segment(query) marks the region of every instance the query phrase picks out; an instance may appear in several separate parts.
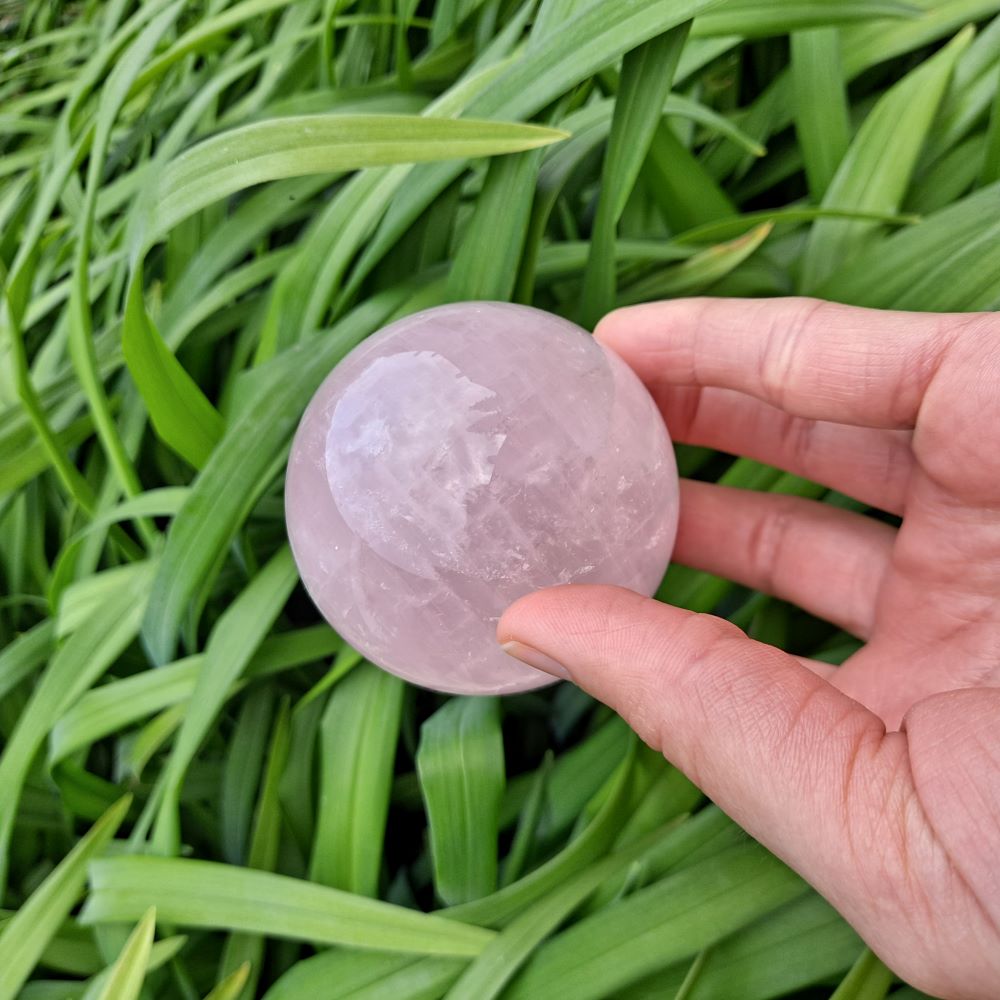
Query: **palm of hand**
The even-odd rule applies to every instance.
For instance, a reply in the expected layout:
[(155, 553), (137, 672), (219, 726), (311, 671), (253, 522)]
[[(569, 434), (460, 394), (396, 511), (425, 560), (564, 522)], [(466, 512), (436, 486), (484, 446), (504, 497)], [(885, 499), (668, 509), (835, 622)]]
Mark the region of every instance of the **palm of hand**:
[(684, 483), (676, 559), (794, 601), (868, 641), (839, 670), (804, 661), (750, 640), (726, 622), (669, 608), (612, 588), (560, 588), (527, 597), (504, 615), (499, 632), (562, 663), (572, 679), (612, 706), (748, 830), (811, 881), (840, 910), (892, 969), (924, 990), (949, 998), (1000, 997), (1000, 699), (1000, 327), (997, 317), (884, 314), (795, 299), (765, 303), (702, 300), (628, 309), (606, 320), (597, 335), (621, 353), (650, 387), (676, 439), (754, 457), (816, 480), (904, 518), (900, 528), (808, 501)]
[[(1000, 879), (995, 861), (1000, 829), (1000, 764), (996, 735), (1000, 712), (1000, 385), (997, 368), (1000, 322), (978, 318), (942, 328), (941, 340), (952, 343), (930, 374), (918, 411), (908, 453), (890, 474), (883, 504), (905, 517), (887, 553), (864, 633), (869, 642), (831, 678), (832, 684), (881, 715), (891, 727), (903, 722), (904, 733), (881, 738), (882, 750), (899, 756), (898, 769), (884, 805), (870, 789), (861, 791), (859, 807), (871, 813), (875, 843), (857, 845), (870, 858), (880, 858), (873, 887), (887, 902), (872, 914), (871, 940), (899, 969), (913, 963), (942, 996), (995, 995), (1000, 949)], [(966, 974), (992, 953), (993, 968), (978, 985)], [(908, 922), (892, 927), (892, 915), (908, 914)]]

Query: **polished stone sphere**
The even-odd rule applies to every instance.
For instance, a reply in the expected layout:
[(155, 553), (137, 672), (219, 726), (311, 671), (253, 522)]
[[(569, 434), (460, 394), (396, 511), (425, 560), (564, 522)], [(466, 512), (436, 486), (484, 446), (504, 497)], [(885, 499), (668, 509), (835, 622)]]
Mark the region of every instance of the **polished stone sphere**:
[(514, 600), (539, 588), (568, 583), (616, 584), (649, 595), (657, 588), (669, 560), (677, 525), (678, 487), (675, 461), (664, 424), (649, 393), (623, 361), (571, 322), (536, 309), (502, 303), (471, 302), (444, 306), (408, 316), (365, 340), (334, 369), (310, 402), (296, 434), (288, 466), (285, 501), (289, 536), (302, 579), (315, 604), (342, 637), (376, 664), (416, 684), (445, 692), (470, 694), (513, 693), (552, 683), (552, 677), (517, 662), (499, 648), (494, 634), (499, 617)]

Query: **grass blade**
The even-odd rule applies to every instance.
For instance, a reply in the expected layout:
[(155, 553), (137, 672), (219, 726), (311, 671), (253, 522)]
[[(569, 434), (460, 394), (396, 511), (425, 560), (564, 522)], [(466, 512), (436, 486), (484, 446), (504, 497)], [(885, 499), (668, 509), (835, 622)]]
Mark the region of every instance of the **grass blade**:
[[(915, 0), (914, 5), (922, 10), (920, 17), (846, 25), (841, 29), (842, 55), (845, 81), (849, 83), (873, 67), (931, 44), (980, 19), (996, 14), (1000, 7), (998, 0)], [(742, 126), (747, 133), (762, 143), (793, 121), (793, 106), (790, 93), (791, 80), (788, 73), (781, 73), (755, 100), (743, 117)], [(749, 164), (746, 158), (732, 148), (719, 147), (708, 158), (708, 166), (714, 178), (726, 177), (738, 168), (745, 169)]]
[[(489, 89), (471, 101), (466, 110), (470, 115), (501, 116), (514, 119), (532, 115), (632, 48), (689, 20), (717, 0), (681, 0), (666, 8), (657, 0), (634, 0), (626, 10), (599, 3), (572, 5), (570, 18), (556, 31), (545, 33), (539, 41), (531, 37), (523, 54), (504, 69)], [(341, 301), (349, 300), (366, 277), (433, 199), (459, 175), (461, 168), (444, 165), (416, 168), (404, 192), (392, 203), (379, 228), (352, 273)]]
[(0, 758), (0, 889), (5, 885), (9, 844), (19, 800), (29, 768), (43, 742), (63, 711), (99, 677), (135, 637), (142, 614), (153, 568), (151, 564), (140, 563), (102, 576), (114, 574), (113, 587), (104, 591), (106, 598), (60, 647), (39, 680)]
[[(153, 671), (147, 671), (115, 681), (87, 692), (68, 710), (63, 713), (50, 734), (49, 747), (49, 765), (54, 765), (76, 751), (165, 709), (184, 705), (193, 695), (204, 660), (203, 654), (196, 654)], [(245, 671), (247, 677), (260, 677), (312, 663), (336, 652), (341, 646), (339, 638), (328, 627), (320, 626), (269, 636), (250, 660)], [(235, 682), (229, 693), (235, 695), (243, 682)]]
[(133, 278), (127, 297), (122, 335), (122, 348), (126, 364), (149, 411), (150, 418), (159, 437), (179, 455), (196, 468), (201, 468), (222, 436), (224, 426), (222, 418), (167, 347), (148, 315), (142, 297), (142, 271), (140, 266)]
[(553, 761), (553, 754), (547, 753), (533, 779), (519, 817), (511, 847), (504, 862), (500, 883), (501, 888), (516, 882), (521, 876), (534, 843), (543, 807), (547, 784)]
[[(632, 735), (619, 718), (613, 717), (560, 757), (553, 766), (547, 789), (545, 806), (538, 828), (538, 837), (548, 841), (565, 833), (579, 818), (586, 805), (598, 792), (629, 754), (632, 746)], [(532, 780), (532, 775), (521, 775), (509, 782), (501, 809), (500, 826), (504, 828), (515, 819)]]
[(1000, 278), (998, 274), (1000, 243), (1000, 183), (996, 183), (929, 217), (918, 226), (895, 234), (837, 271), (820, 291), (826, 297), (872, 307), (938, 311), (970, 311), (995, 308), (1000, 304)]
[(916, 4), (883, 0), (805, 0), (793, 3), (770, 3), (759, 0), (732, 0), (719, 10), (705, 13), (695, 21), (694, 32), (697, 37), (737, 35), (747, 38), (757, 38), (854, 22), (879, 21), (887, 19), (913, 19), (920, 16), (921, 10)]
[(149, 962), (156, 920), (156, 908), (149, 908), (126, 942), (117, 960), (108, 972), (101, 988), (95, 992), (94, 1000), (136, 1000), (141, 991)]
[(501, 994), (507, 983), (543, 940), (547, 937), (589, 896), (604, 882), (626, 868), (643, 854), (648, 844), (648, 837), (637, 845), (608, 857), (564, 883), (508, 925), (469, 966), (448, 993), (445, 1000), (489, 1000)]
[(625, 55), (601, 180), (601, 190), (591, 240), (590, 254), (584, 279), (581, 321), (589, 329), (612, 307), (615, 295), (616, 273), (613, 250), (617, 226), (649, 150), (687, 38), (690, 25), (686, 23), (649, 41)]
[(485, 698), (453, 698), (423, 724), (417, 758), (417, 768), (428, 814), (436, 893), (446, 904), (453, 905), (486, 896), (497, 887), (497, 840), (500, 804), (505, 782), (504, 758), (497, 699)]
[[(357, 954), (328, 952), (301, 964), (280, 980), (268, 996), (268, 1000), (278, 1000), (306, 994), (334, 976), (346, 992), (373, 1000), (388, 1000), (401, 994), (411, 997), (438, 997), (458, 979), (463, 970), (463, 964), (437, 958), (410, 959), (389, 954)], [(611, 842), (628, 806), (632, 775), (631, 753), (612, 780), (609, 793), (595, 818), (583, 834), (558, 856), (523, 880), (487, 897), (454, 908), (444, 912), (478, 923), (496, 926), (507, 925), (534, 906), (540, 906), (547, 895), (588, 867)], [(524, 934), (516, 934), (518, 942)]]
[(53, 766), (70, 755), (107, 735), (171, 706), (186, 702), (193, 692), (202, 663), (202, 656), (187, 658), (153, 672), (148, 671), (99, 687), (84, 694), (75, 705), (62, 715), (54, 726), (49, 738), (49, 765)]
[(401, 680), (370, 664), (362, 664), (336, 685), (322, 720), (320, 796), (310, 875), (313, 881), (364, 896), (377, 897), (393, 769), (405, 685)]
[(795, 124), (798, 141), (801, 146), (811, 197), (820, 204), (849, 147), (851, 136), (848, 105), (840, 54), (840, 35), (834, 28), (793, 33), (791, 37), (791, 69), (795, 103)]
[(205, 996), (204, 1000), (237, 1000), (242, 994), (246, 986), (251, 968), (249, 963), (244, 963), (221, 981)]
[(135, 911), (154, 904), (162, 922), (188, 926), (236, 930), (273, 937), (420, 954), (475, 956), (492, 938), (493, 932), (434, 915), (425, 914), (280, 875), (209, 862), (150, 857), (123, 857), (98, 861), (90, 867), (91, 892), (81, 917), (84, 923), (103, 923), (134, 919)]
[(725, 219), (692, 229), (678, 235), (674, 241), (675, 245), (682, 247), (692, 244), (711, 243), (734, 238), (765, 222), (773, 222), (776, 227), (788, 223), (810, 222), (822, 218), (854, 219), (898, 227), (915, 225), (921, 221), (919, 216), (907, 214), (882, 214), (819, 208), (793, 207), (744, 213), (730, 219)]
[(455, 906), (445, 912), (459, 919), (494, 927), (502, 927), (565, 880), (582, 870), (608, 850), (625, 824), (630, 803), (634, 744), (630, 744), (623, 758), (602, 789), (601, 804), (585, 828), (560, 851), (529, 874), (484, 898)]
[(644, 173), (649, 189), (670, 229), (677, 232), (733, 216), (737, 211), (734, 204), (701, 163), (679, 139), (670, 127), (661, 123), (657, 130), (650, 148), (650, 155), (644, 167)]
[(278, 981), (266, 995), (266, 1000), (293, 1000), (314, 994), (331, 982), (337, 982), (339, 992), (356, 1000), (397, 1000), (419, 998), (440, 998), (461, 972), (467, 961), (462, 959), (436, 957), (415, 959), (411, 956), (386, 953), (368, 953), (327, 950), (297, 965)]
[(755, 157), (764, 157), (767, 152), (766, 148), (742, 131), (734, 122), (701, 103), (677, 94), (669, 94), (664, 105), (664, 114), (688, 119), (726, 138)]
[(154, 241), (195, 212), (236, 192), (264, 182), (319, 173), (333, 173), (391, 164), (498, 155), (544, 146), (565, 138), (565, 133), (539, 126), (495, 121), (442, 119), (398, 115), (307, 115), (254, 123), (208, 139), (166, 165), (149, 196), (148, 240)]
[(865, 949), (859, 957), (848, 974), (831, 996), (831, 1000), (883, 1000), (892, 984), (894, 978), (892, 974), (870, 950)]
[(234, 864), (247, 863), (247, 852), (254, 801), (261, 776), (271, 719), (274, 695), (267, 686), (261, 685), (252, 689), (242, 703), (233, 729), (225, 761), (220, 790), (221, 816), (220, 836), (224, 859)]
[[(69, 353), (93, 417), (96, 431), (121, 488), (130, 497), (142, 492), (140, 482), (112, 414), (101, 379), (94, 343), (89, 284), (89, 263), (97, 203), (97, 195), (114, 124), (135, 78), (161, 38), (179, 14), (181, 3), (175, 2), (157, 15), (146, 25), (126, 52), (114, 65), (102, 90), (95, 126), (93, 143), (89, 153), (86, 191), (80, 221), (80, 231), (76, 246), (69, 312)], [(154, 540), (155, 533), (139, 521), (140, 530), (148, 544)]]
[(0, 1000), (13, 1000), (29, 975), (48, 942), (52, 938), (75, 904), (85, 883), (88, 863), (104, 850), (122, 821), (130, 805), (131, 797), (126, 796), (112, 807), (71, 850), (0, 932)]
[(733, 847), (715, 858), (683, 870), (583, 920), (541, 947), (506, 994), (513, 999), (545, 995), (553, 1000), (599, 998), (654, 970), (710, 945), (732, 931), (801, 894), (804, 887), (797, 877), (755, 844)]
[[(712, 947), (690, 992), (689, 1000), (711, 1000), (715, 997), (738, 995), (745, 1000), (768, 1000), (835, 979), (850, 967), (862, 945), (856, 934), (825, 901), (815, 894), (808, 894)], [(680, 987), (688, 969), (688, 963), (679, 963), (629, 987), (629, 995), (639, 1000), (673, 996)]]
[(1000, 73), (998, 73), (995, 94), (988, 127), (986, 140), (979, 177), (979, 183), (984, 187), (1000, 180)]
[[(274, 869), (278, 860), (282, 820), (279, 792), (281, 776), (287, 766), (290, 736), (288, 704), (286, 699), (280, 706), (272, 733), (266, 768), (255, 815), (248, 860), (249, 867), (270, 871)], [(232, 996), (253, 997), (262, 969), (265, 942), (261, 936), (237, 933), (229, 936), (220, 963), (222, 971), (232, 970), (230, 980), (243, 970), (239, 988), (233, 987)]]
[(208, 641), (193, 695), (191, 708), (186, 715), (162, 780), (163, 794), (157, 811), (152, 840), (153, 848), (159, 853), (177, 853), (179, 848), (178, 809), (181, 787), (187, 770), (208, 729), (225, 700), (232, 684), (242, 673), (282, 608), (298, 578), (290, 550), (285, 546), (274, 556), (219, 619)]
[[(959, 54), (971, 43), (972, 28), (963, 31), (936, 56), (912, 72), (883, 96), (864, 122), (830, 184), (823, 201), (823, 207), (862, 209), (868, 211), (891, 212), (898, 210), (907, 189), (922, 146)], [(807, 293), (815, 292), (842, 261), (851, 259), (862, 249), (872, 233), (872, 224), (834, 220), (820, 220), (812, 228), (803, 261), (801, 287)], [(892, 157), (885, 157), (886, 148), (893, 149)]]
[(53, 620), (44, 620), (6, 646), (0, 654), (0, 700), (43, 664), (52, 651), (55, 638), (55, 626)]
[(691, 294), (705, 289), (728, 274), (755, 253), (771, 233), (773, 227), (771, 223), (764, 223), (743, 236), (703, 251), (661, 273), (639, 280), (625, 289), (619, 298), (620, 304), (632, 304), (645, 301)]
[[(513, 293), (523, 246), (526, 238), (537, 176), (542, 162), (541, 151), (494, 159), (490, 165), (476, 209), (463, 237), (448, 278), (448, 298), (453, 301), (474, 300), (505, 301), (510, 299)], [(489, 253), (482, 252), (485, 245), (491, 248)]]
[[(279, 275), (262, 332), (258, 358), (266, 358), (276, 349), (297, 342), (302, 333), (320, 325), (352, 260), (403, 188), (403, 184), (420, 168), (406, 165), (365, 171), (352, 178), (335, 196), (303, 240), (296, 260)], [(425, 109), (424, 115), (455, 117), (502, 75), (506, 64), (500, 63), (477, 71), (473, 70)], [(352, 299), (352, 292), (344, 290), (334, 313), (341, 315), (344, 303)], [(443, 166), (457, 177), (466, 165), (464, 161)]]

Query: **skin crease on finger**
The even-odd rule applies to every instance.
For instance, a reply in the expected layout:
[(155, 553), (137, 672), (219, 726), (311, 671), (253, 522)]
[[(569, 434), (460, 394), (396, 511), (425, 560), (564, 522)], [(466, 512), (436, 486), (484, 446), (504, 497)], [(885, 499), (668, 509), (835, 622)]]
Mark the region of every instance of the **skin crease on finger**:
[[(735, 453), (747, 451), (747, 425), (758, 431), (754, 455), (903, 514), (900, 531), (868, 537), (870, 523), (860, 515), (834, 520), (807, 501), (752, 497), (700, 483), (685, 489), (678, 552), (688, 564), (776, 594), (856, 632), (867, 644), (826, 681), (794, 657), (754, 642), (729, 624), (604, 587), (558, 588), (521, 599), (501, 619), (497, 637), (522, 643), (558, 662), (573, 681), (613, 707), (748, 831), (796, 869), (833, 903), (891, 968), (921, 990), (954, 1000), (1000, 998), (1000, 668), (1000, 317), (989, 315), (934, 316), (878, 312), (796, 299), (771, 301), (683, 300), (622, 310), (603, 321), (596, 335), (625, 359), (649, 385), (666, 419), (681, 412), (673, 436)], [(871, 449), (871, 462), (851, 456), (856, 448)]]

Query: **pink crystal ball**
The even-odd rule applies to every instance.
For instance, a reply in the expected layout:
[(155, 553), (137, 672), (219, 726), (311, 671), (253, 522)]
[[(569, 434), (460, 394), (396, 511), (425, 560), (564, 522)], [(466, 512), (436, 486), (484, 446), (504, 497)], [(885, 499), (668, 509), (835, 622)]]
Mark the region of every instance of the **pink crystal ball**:
[(435, 308), (406, 317), (367, 339), (338, 364), (309, 403), (293, 443), (286, 482), (286, 517), (293, 552), (307, 590), (324, 616), (345, 640), (382, 668), (424, 687), (459, 694), (515, 693), (551, 683), (553, 678), (519, 663), (501, 650), (494, 634), (501, 614), (513, 601), (539, 588), (568, 583), (616, 584), (650, 595), (663, 577), (675, 536), (678, 506), (677, 468), (665, 426), (649, 393), (625, 363), (573, 323), (534, 308), (494, 302), (469, 302)]

